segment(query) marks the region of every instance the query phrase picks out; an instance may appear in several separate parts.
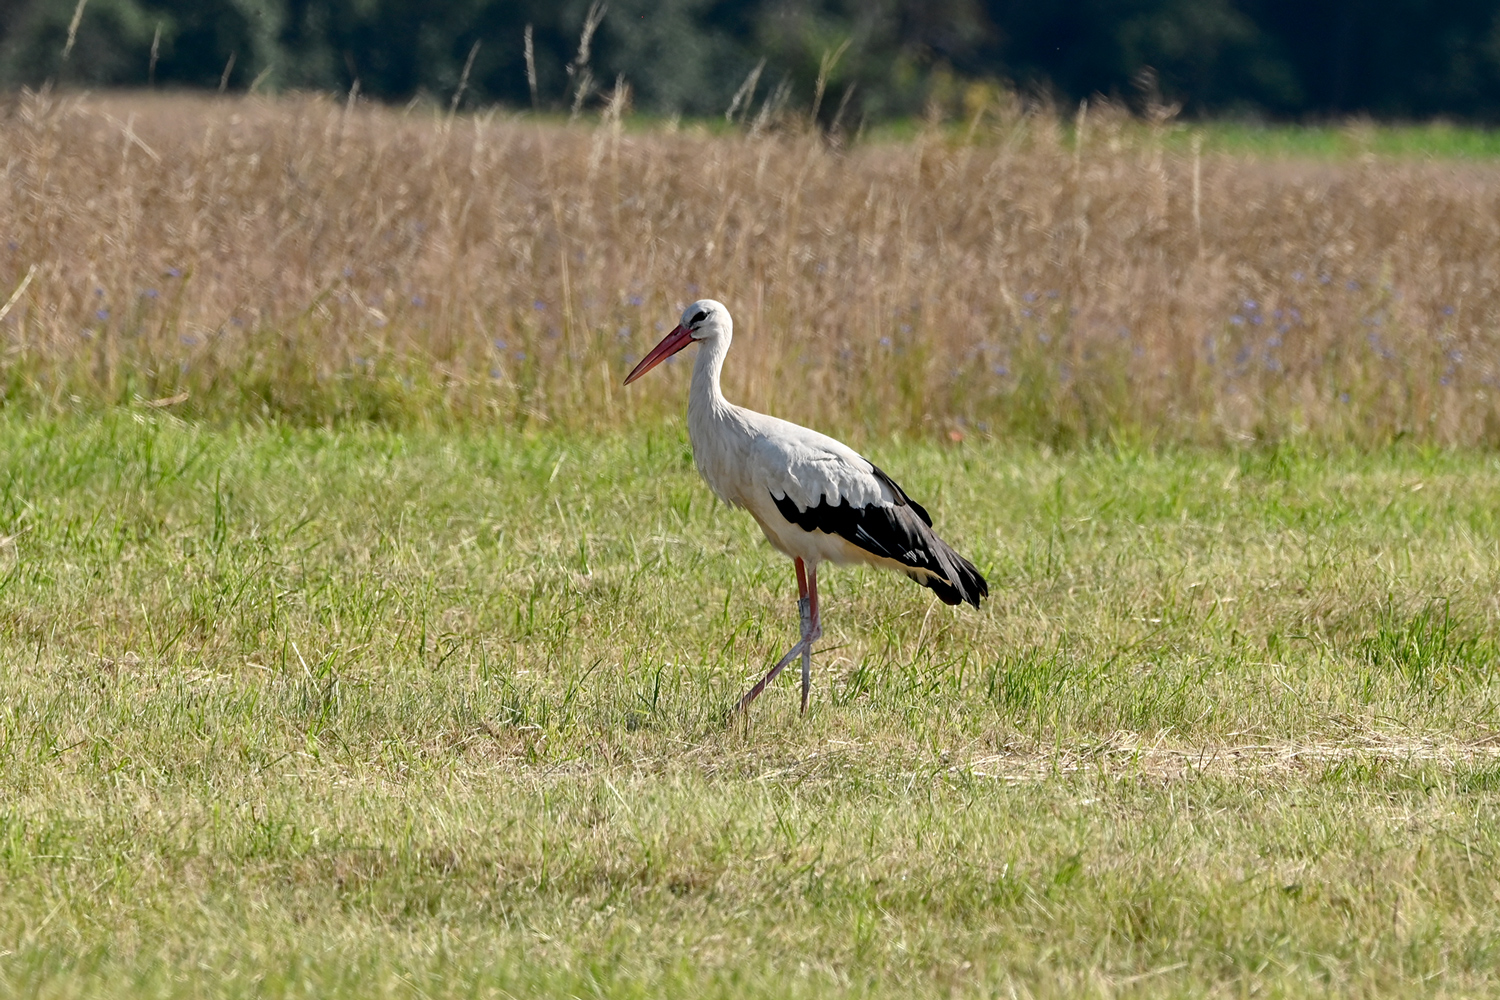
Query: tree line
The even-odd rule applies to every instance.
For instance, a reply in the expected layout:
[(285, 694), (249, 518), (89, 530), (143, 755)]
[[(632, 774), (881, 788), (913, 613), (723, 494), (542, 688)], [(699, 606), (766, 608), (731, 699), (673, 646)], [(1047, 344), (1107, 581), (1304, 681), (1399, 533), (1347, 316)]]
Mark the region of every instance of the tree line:
[(7, 0), (0, 4), (0, 86), (66, 85), (349, 91), (396, 103), (421, 98), (470, 106), (497, 103), (556, 111), (597, 106), (623, 82), (636, 110), (703, 117), (785, 106), (875, 120), (919, 115), (932, 106), (956, 105), (974, 84), (1006, 88), (1066, 105), (1097, 93), (1131, 100), (1143, 83), (1190, 116), (1232, 115), (1294, 120), (1364, 115), (1389, 119), (1444, 117), (1484, 122), (1500, 119), (1500, 0), (608, 0), (157, 0)]

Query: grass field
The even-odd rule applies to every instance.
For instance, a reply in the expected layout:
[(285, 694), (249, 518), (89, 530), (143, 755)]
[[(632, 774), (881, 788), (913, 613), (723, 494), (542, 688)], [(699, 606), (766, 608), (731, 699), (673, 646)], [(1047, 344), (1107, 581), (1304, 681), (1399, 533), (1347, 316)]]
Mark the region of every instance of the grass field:
[[(1068, 116), (995, 103), (964, 122), (835, 142), (783, 121), (761, 131), (604, 119), (570, 127), (498, 111), (455, 117), (305, 96), (211, 100), (180, 95), (21, 93), (0, 99), (0, 996), (1114, 996), (1500, 995), (1500, 182), (1493, 134), (1442, 126), (1282, 130), (1137, 119), (1100, 105)], [(738, 320), (725, 386), (732, 399), (847, 436), (899, 479), (989, 577), (993, 597), (979, 613), (950, 610), (904, 579), (845, 569), (822, 576), (825, 626), (808, 717), (785, 680), (734, 725), (724, 712), (796, 635), (793, 572), (746, 517), (715, 505), (694, 471), (682, 424), (684, 365), (624, 390), (622, 374), (699, 295), (725, 300)]]
[(0, 414), (0, 992), (20, 996), (588, 996), (1237, 995), (1490, 995), (1500, 992), (1500, 657), (1500, 458), (1414, 448), (1361, 452), (1042, 449), (975, 442), (950, 447), (890, 440), (871, 449), (989, 575), (995, 599), (980, 613), (953, 611), (904, 580), (853, 569), (825, 574), (826, 627), (809, 716), (798, 718), (794, 682), (769, 690), (746, 727), (725, 724), (724, 710), (796, 633), (791, 571), (744, 516), (710, 503), (676, 421), (648, 432), (584, 435), (192, 425), (145, 407), (71, 418)]

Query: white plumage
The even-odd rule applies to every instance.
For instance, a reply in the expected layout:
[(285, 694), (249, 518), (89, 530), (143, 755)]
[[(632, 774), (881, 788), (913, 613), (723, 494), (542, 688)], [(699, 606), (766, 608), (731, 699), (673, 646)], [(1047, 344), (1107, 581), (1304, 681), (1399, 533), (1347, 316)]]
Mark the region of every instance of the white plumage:
[(845, 444), (811, 429), (729, 403), (722, 394), (719, 375), (732, 340), (732, 320), (726, 307), (713, 300), (699, 300), (684, 310), (681, 324), (664, 338), (627, 377), (626, 385), (694, 341), (702, 344), (694, 366), (688, 406), (688, 428), (697, 467), (710, 488), (727, 504), (749, 511), (773, 546), (795, 560), (799, 584), (803, 637), (740, 702), (737, 711), (746, 707), (791, 660), (801, 654), (803, 670), (802, 709), (807, 710), (812, 645), (821, 635), (815, 575), (820, 562), (863, 563), (899, 570), (932, 590), (949, 605), (965, 601), (976, 606), (989, 590), (978, 570), (932, 532), (930, 516), (887, 475)]

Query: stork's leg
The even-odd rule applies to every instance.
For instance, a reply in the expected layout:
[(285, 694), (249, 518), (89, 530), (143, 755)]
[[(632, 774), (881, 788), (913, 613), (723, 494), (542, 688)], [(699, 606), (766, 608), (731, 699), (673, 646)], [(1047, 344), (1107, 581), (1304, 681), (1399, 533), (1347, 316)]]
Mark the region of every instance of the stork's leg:
[(804, 656), (804, 683), (803, 706), (805, 711), (807, 686), (810, 682), (810, 654), (812, 641), (809, 637), (809, 624), (817, 621), (815, 596), (810, 598), (808, 574), (802, 559), (796, 557), (795, 564), (799, 589), (799, 610), (802, 623), (801, 637), (771, 669), (742, 698), (736, 706), (732, 714), (743, 712), (779, 674), (786, 666), (800, 654)]
[[(807, 709), (811, 679), (811, 659), (813, 643), (822, 635), (818, 605), (816, 565), (806, 571), (806, 582), (802, 589), (805, 595), (799, 603), (802, 621), (802, 676), (801, 711), (804, 715)], [(800, 586), (803, 582), (803, 564), (800, 558), (797, 563)]]

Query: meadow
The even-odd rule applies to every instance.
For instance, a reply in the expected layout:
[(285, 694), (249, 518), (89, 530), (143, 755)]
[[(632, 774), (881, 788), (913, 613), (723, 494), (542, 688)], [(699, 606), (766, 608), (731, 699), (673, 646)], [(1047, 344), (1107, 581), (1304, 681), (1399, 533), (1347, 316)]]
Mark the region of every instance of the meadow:
[(771, 688), (746, 725), (728, 725), (724, 712), (795, 633), (791, 572), (744, 517), (709, 503), (678, 432), (591, 440), (438, 431), (204, 430), (153, 413), (5, 424), (0, 763), (0, 989), (11, 995), (809, 995), (1347, 993), (1485, 994), (1496, 984), (1500, 775), (1495, 683), (1500, 462), (1408, 451), (1373, 458), (1080, 452), (1050, 459), (1029, 448), (888, 446), (878, 452), (989, 573), (996, 598), (982, 615), (952, 611), (903, 580), (856, 570), (826, 573), (826, 623), (810, 715), (799, 717), (795, 682)]
[[(619, 113), (573, 128), (500, 113), (455, 117), (306, 98), (18, 95), (0, 120), (0, 337), (0, 993), (22, 996), (1123, 996), (1500, 995), (1500, 470), (1494, 397), (1497, 172), (1467, 139), (1434, 155), (1356, 125), (1317, 155), (1097, 108), (1070, 119), (998, 106), (960, 124), (838, 146), (796, 130), (640, 129)], [(715, 503), (695, 474), (683, 426), (683, 364), (623, 390), (622, 374), (699, 293), (724, 299), (740, 321), (725, 380), (731, 397), (848, 436), (928, 507), (942, 532), (989, 576), (992, 598), (979, 613), (946, 608), (908, 581), (866, 570), (830, 569), (809, 715), (785, 678), (736, 723), (725, 712), (796, 634), (793, 574), (746, 516)]]

